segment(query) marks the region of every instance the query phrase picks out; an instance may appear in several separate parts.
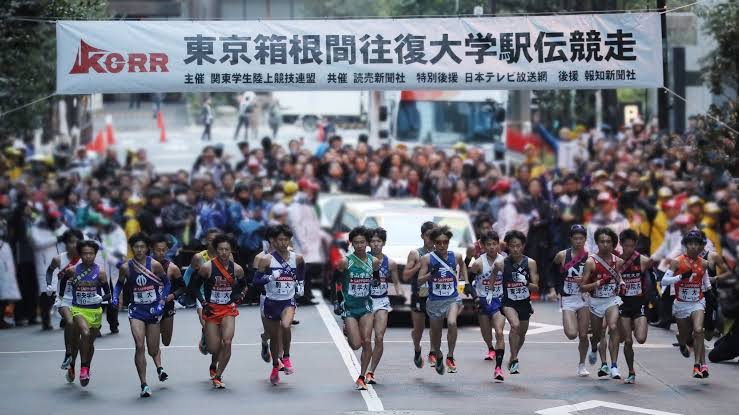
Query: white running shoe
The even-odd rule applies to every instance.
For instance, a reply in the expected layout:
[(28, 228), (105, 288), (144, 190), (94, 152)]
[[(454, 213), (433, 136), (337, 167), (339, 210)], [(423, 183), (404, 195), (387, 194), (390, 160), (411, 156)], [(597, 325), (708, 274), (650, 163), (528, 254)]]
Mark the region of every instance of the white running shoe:
[(610, 371), (610, 375), (612, 379), (621, 379), (621, 377), (617, 367), (613, 366), (615, 367), (611, 367)]
[(589, 373), (587, 369), (586, 368), (584, 363), (579, 363), (578, 366), (577, 375), (581, 377), (585, 377), (589, 376)]

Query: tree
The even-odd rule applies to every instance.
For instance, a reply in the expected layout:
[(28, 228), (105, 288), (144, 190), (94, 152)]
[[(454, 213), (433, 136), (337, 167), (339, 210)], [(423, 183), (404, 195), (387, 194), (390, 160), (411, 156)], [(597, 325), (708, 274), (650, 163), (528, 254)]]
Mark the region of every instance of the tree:
[[(55, 90), (56, 58), (56, 44), (55, 27), (51, 20), (102, 18), (106, 15), (107, 0), (13, 0), (4, 4), (0, 9), (0, 51), (0, 113), (16, 108), (52, 94)], [(60, 97), (54, 96), (4, 116), (0, 121), (0, 140), (6, 140), (12, 137), (27, 139), (32, 138), (35, 130), (43, 127), (44, 139), (48, 141), (54, 134), (55, 109)], [(73, 97), (66, 98), (70, 104), (75, 101)]]
[(739, 84), (739, 73), (738, 62), (739, 52), (738, 7), (735, 0), (697, 9), (697, 14), (704, 19), (703, 30), (716, 40), (716, 48), (707, 54), (702, 61), (703, 78), (712, 91), (722, 102), (718, 104), (712, 104), (707, 113), (698, 116), (693, 144), (701, 162), (715, 168), (718, 173), (722, 173), (728, 169), (734, 177), (739, 176), (739, 158), (737, 154), (737, 143), (739, 127), (739, 112), (737, 108), (737, 88)]

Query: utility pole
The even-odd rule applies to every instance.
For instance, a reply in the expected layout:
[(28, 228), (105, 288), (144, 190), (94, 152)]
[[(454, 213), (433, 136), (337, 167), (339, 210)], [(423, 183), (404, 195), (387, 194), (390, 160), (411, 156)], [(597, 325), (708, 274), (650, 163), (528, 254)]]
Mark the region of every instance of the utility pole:
[(497, 13), (497, 1), (495, 0), (490, 0), (489, 3), (490, 8), (490, 12), (488, 14), (492, 15), (496, 15)]
[[(665, 86), (669, 86), (668, 61), (668, 46), (666, 24), (666, 13), (662, 13), (660, 16), (661, 34), (662, 40), (662, 53), (663, 65), (662, 69), (663, 73), (663, 82)], [(658, 116), (659, 128), (669, 130), (669, 98), (666, 92), (658, 89)], [(666, 7), (666, 0), (657, 0), (657, 8), (664, 11)]]

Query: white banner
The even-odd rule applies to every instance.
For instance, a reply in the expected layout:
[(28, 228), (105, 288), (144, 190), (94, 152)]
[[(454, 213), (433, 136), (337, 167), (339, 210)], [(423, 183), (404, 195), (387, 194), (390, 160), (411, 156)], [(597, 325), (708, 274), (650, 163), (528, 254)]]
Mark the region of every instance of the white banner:
[(244, 21), (61, 21), (57, 23), (57, 93), (68, 94), (139, 92), (167, 92), (284, 90), (520, 89), (662, 87), (662, 48), (659, 16), (656, 12), (586, 15), (344, 20)]

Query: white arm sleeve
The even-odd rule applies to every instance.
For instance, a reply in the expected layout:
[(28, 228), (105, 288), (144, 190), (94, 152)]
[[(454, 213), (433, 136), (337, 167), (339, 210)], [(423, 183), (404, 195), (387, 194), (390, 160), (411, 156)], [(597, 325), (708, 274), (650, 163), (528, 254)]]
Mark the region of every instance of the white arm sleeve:
[(668, 286), (674, 284), (680, 280), (682, 278), (678, 275), (674, 275), (674, 272), (671, 270), (667, 270), (669, 271), (666, 271), (660, 283), (661, 283), (662, 286)]
[(711, 286), (710, 279), (708, 272), (706, 270), (703, 275), (702, 284), (702, 288), (703, 292), (706, 292), (711, 290)]

